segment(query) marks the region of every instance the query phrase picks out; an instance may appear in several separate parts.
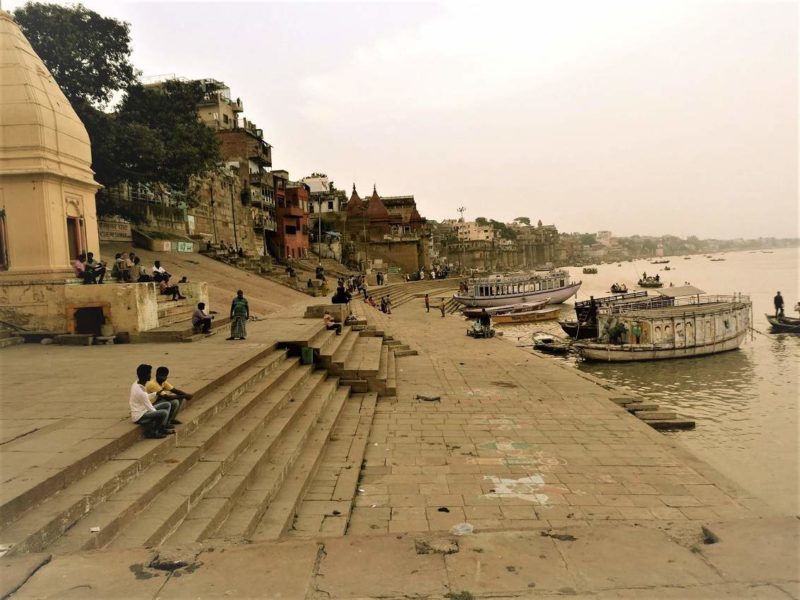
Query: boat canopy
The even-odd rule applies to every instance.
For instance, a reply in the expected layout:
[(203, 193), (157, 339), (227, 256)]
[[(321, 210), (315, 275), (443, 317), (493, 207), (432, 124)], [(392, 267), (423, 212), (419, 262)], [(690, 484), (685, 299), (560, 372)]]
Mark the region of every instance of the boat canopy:
[(706, 293), (705, 291), (690, 285), (664, 288), (656, 290), (656, 293), (660, 294), (660, 295), (673, 298), (686, 296), (701, 295)]

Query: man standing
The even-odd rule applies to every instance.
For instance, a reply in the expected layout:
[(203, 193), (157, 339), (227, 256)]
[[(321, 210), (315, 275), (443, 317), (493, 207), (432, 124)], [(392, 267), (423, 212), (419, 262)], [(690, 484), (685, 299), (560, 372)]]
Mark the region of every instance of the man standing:
[(430, 313), (430, 308), (429, 295), (426, 293), (424, 297), (424, 301), (426, 310), (426, 312)]
[(441, 315), (444, 319), (445, 315), (445, 299), (443, 298), (441, 298), (440, 307)]
[(479, 322), (485, 336), (489, 337), (491, 330), (491, 318), (485, 308), (483, 308), (480, 314), (479, 318)]
[(777, 318), (783, 317), (784, 313), (784, 300), (779, 290), (774, 298), (775, 316)]
[(242, 290), (238, 290), (237, 295), (232, 302), (230, 311), (231, 323), (231, 334), (228, 340), (235, 340), (237, 339), (246, 340), (246, 322), (249, 317), (249, 308), (247, 300), (244, 298)]
[(171, 404), (164, 402), (153, 405), (152, 401), (156, 400), (156, 392), (147, 393), (145, 386), (152, 375), (152, 365), (140, 364), (137, 368), (137, 381), (133, 383), (131, 387), (129, 403), (131, 414), (131, 420), (135, 423), (143, 426), (145, 437), (159, 439), (175, 433), (175, 430), (169, 427)]

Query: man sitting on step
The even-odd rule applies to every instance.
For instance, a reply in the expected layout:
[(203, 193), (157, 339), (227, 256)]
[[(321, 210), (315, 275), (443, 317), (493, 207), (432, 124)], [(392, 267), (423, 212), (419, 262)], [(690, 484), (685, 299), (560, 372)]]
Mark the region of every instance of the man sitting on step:
[(176, 419), (177, 415), (183, 407), (184, 402), (192, 399), (193, 395), (178, 389), (171, 385), (167, 380), (169, 373), (169, 369), (164, 366), (160, 366), (156, 371), (156, 378), (147, 382), (145, 389), (148, 394), (155, 393), (158, 403), (169, 403), (170, 407), (170, 416), (169, 423), (173, 425), (183, 424)]
[(155, 392), (148, 393), (145, 387), (152, 374), (152, 365), (140, 364), (137, 368), (137, 381), (132, 384), (129, 402), (132, 421), (144, 427), (144, 437), (160, 439), (176, 432), (169, 426), (171, 404), (166, 402), (157, 402), (157, 396)]
[(192, 321), (193, 329), (197, 332), (201, 332), (208, 335), (211, 330), (213, 317), (205, 313), (205, 303), (199, 302), (192, 316)]
[(337, 335), (341, 335), (342, 326), (341, 323), (337, 323), (332, 315), (327, 310), (324, 312), (323, 319), (324, 323), (327, 330), (335, 330)]

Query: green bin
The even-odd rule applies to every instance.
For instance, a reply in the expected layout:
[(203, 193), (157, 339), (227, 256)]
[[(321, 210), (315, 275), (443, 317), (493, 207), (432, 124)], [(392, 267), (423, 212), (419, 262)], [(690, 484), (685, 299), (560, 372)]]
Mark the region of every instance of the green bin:
[(302, 364), (306, 365), (313, 364), (314, 360), (314, 349), (311, 347), (301, 347), (301, 360)]

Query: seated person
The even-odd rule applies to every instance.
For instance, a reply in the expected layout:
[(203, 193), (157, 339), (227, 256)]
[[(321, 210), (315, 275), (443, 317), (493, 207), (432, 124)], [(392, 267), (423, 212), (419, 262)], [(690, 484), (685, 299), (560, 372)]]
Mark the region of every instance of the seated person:
[(351, 300), (352, 297), (350, 293), (345, 290), (343, 286), (339, 286), (341, 287), (337, 287), (336, 293), (332, 297), (332, 304), (348, 304)]
[(106, 272), (106, 268), (105, 264), (99, 261), (95, 260), (93, 252), (87, 252), (85, 265), (87, 270), (91, 272), (95, 279), (95, 283), (102, 284)]
[(489, 334), (491, 327), (491, 317), (484, 308), (479, 317), (479, 322), (482, 329), (485, 334)]
[(112, 278), (118, 281), (123, 281), (123, 262), (121, 253), (116, 253), (114, 263), (110, 274)]
[(205, 313), (205, 303), (199, 302), (192, 316), (192, 323), (195, 330), (200, 330), (202, 333), (209, 334), (212, 326), (212, 321), (213, 317)]
[(91, 270), (87, 269), (85, 262), (86, 260), (86, 254), (81, 253), (73, 263), (74, 272), (76, 277), (81, 280), (83, 284), (92, 284), (96, 283), (94, 274)]
[(147, 392), (145, 386), (152, 375), (152, 365), (140, 364), (137, 368), (137, 381), (132, 383), (129, 402), (132, 422), (144, 426), (145, 437), (152, 438), (163, 438), (170, 434), (174, 434), (175, 430), (169, 426), (172, 404), (167, 402), (158, 402), (156, 392)]
[(140, 283), (143, 282), (152, 282), (153, 280), (151, 276), (147, 272), (145, 267), (141, 264), (141, 260), (137, 255), (134, 259), (134, 274), (136, 277), (136, 281)]
[(160, 261), (155, 261), (152, 271), (153, 275), (153, 281), (159, 282), (165, 279), (169, 279), (171, 276), (161, 265)]
[(148, 381), (145, 387), (145, 391), (149, 394), (152, 393), (156, 394), (156, 398), (159, 403), (164, 402), (170, 404), (170, 417), (169, 424), (178, 425), (183, 424), (176, 417), (182, 408), (185, 401), (191, 400), (193, 395), (178, 389), (171, 385), (167, 380), (169, 373), (169, 369), (164, 366), (160, 366), (156, 371), (156, 375), (155, 380)]
[(365, 300), (370, 306), (375, 307), (376, 307), (376, 304), (374, 300), (371, 296), (367, 296), (366, 300)]
[(173, 300), (178, 300), (185, 299), (185, 297), (181, 295), (179, 289), (177, 285), (170, 285), (168, 276), (159, 282), (159, 290), (162, 295), (171, 295)]
[(123, 281), (127, 282), (131, 282), (135, 281), (134, 272), (135, 260), (136, 256), (134, 252), (127, 253), (127, 255), (123, 254), (122, 273), (123, 277)]
[(336, 335), (341, 335), (341, 331), (342, 327), (341, 323), (337, 323), (329, 311), (325, 310), (323, 317), (323, 320), (325, 324), (326, 330), (336, 330)]

